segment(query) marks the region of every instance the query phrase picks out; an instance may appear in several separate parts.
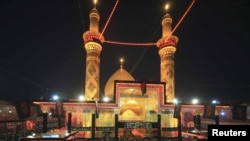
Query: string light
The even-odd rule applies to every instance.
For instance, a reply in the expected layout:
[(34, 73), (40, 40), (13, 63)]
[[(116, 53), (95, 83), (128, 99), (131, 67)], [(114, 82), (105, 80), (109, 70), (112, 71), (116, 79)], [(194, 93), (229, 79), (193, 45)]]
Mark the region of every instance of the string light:
[(172, 33), (175, 32), (175, 31), (180, 24), (186, 16), (188, 12), (189, 12), (196, 0), (192, 0), (191, 4), (189, 6), (183, 15), (174, 28), (173, 27)]
[(109, 16), (107, 21), (101, 33), (99, 38), (101, 38), (101, 37), (104, 33), (106, 29), (108, 24), (109, 24), (111, 18), (118, 4), (119, 0), (116, 0), (116, 2), (112, 10), (110, 15)]
[(110, 41), (106, 40), (103, 42), (107, 43), (121, 45), (134, 46), (154, 46), (157, 44), (155, 43), (134, 43), (124, 42)]
[[(114, 44), (120, 45), (131, 46), (155, 46), (158, 44), (156, 43), (134, 43), (124, 42), (112, 41), (106, 40), (104, 41), (105, 43)], [(179, 26), (190, 10), (194, 4), (196, 0), (192, 0), (191, 4), (189, 6), (182, 16), (181, 18), (173, 29), (170, 35), (174, 35), (173, 34), (175, 31)], [(112, 11), (111, 15), (110, 15), (108, 20), (101, 34), (102, 36), (108, 24), (115, 9), (117, 5), (119, 0), (117, 0), (117, 1)], [(169, 8), (169, 4), (166, 4), (165, 7), (166, 10), (170, 9)], [(168, 38), (165, 39), (168, 40), (169, 36)]]
[(181, 18), (171, 32), (171, 33), (168, 38), (165, 39), (165, 41), (166, 41), (170, 38), (171, 34), (172, 36), (175, 31), (179, 26), (183, 20), (186, 16), (188, 12), (189, 12), (193, 5), (196, 0), (192, 0), (191, 4), (189, 6), (184, 13)]

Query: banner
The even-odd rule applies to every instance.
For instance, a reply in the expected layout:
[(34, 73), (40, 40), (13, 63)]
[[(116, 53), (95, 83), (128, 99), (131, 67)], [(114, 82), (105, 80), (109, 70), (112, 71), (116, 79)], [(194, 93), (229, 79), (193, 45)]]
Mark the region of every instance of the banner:
[(58, 117), (58, 115), (56, 113), (56, 109), (53, 107), (52, 109), (51, 107), (48, 113), (51, 113), (49, 115), (53, 117)]
[(29, 100), (24, 100), (22, 101), (18, 101), (14, 102), (16, 109), (20, 120), (21, 119), (26, 118), (30, 116), (30, 105)]
[(147, 88), (146, 83), (144, 80), (141, 84), (141, 89), (142, 95), (145, 95), (146, 93), (146, 88), (147, 90), (146, 86)]
[(247, 106), (239, 105), (234, 105), (232, 108), (232, 119), (241, 120), (246, 120), (246, 114)]
[(43, 112), (40, 105), (37, 107), (37, 116), (42, 116), (43, 114)]
[(96, 118), (99, 118), (99, 109), (98, 102), (99, 101), (95, 100), (95, 104), (96, 108), (95, 110)]
[(64, 114), (63, 103), (60, 101), (56, 101), (56, 115), (62, 117), (66, 116), (64, 115), (65, 113)]
[(203, 118), (207, 118), (214, 119), (215, 115), (215, 105), (204, 105), (204, 109)]
[(181, 108), (181, 104), (176, 104), (178, 105), (175, 105), (174, 113), (173, 117), (179, 119), (180, 117)]

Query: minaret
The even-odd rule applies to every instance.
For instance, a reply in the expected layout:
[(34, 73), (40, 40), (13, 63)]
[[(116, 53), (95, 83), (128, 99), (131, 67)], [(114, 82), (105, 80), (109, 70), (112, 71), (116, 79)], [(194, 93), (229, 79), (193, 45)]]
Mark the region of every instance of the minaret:
[(176, 46), (178, 42), (178, 37), (172, 35), (172, 26), (171, 28), (172, 22), (172, 18), (170, 14), (166, 13), (163, 18), (162, 21), (162, 38), (157, 41), (157, 47), (159, 48), (158, 52), (160, 57), (160, 81), (162, 82), (166, 82), (166, 103), (173, 103), (173, 102), (175, 95), (175, 80), (174, 61), (174, 57), (176, 50)]
[(88, 101), (99, 100), (100, 92), (100, 85), (99, 87), (100, 79), (100, 56), (102, 49), (102, 44), (104, 40), (104, 38), (99, 31), (99, 22), (100, 18), (98, 10), (94, 7), (91, 11), (89, 15), (90, 20), (89, 31), (86, 31), (83, 35), (84, 45), (86, 52), (86, 65), (85, 72), (86, 70), (85, 77), (85, 100)]

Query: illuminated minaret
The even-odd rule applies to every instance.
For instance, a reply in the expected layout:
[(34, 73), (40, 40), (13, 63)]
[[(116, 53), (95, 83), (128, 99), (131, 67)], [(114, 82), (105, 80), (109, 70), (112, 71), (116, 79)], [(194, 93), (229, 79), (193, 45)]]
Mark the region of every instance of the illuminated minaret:
[(172, 18), (170, 14), (166, 13), (163, 18), (162, 21), (162, 38), (157, 41), (157, 47), (159, 48), (158, 52), (160, 57), (160, 81), (162, 82), (166, 82), (166, 102), (169, 103), (173, 103), (174, 98), (175, 96), (175, 80), (174, 61), (174, 57), (176, 50), (176, 46), (178, 42), (178, 37), (172, 35), (172, 26), (171, 28), (172, 22)]
[(85, 79), (85, 100), (89, 101), (98, 100), (99, 100), (100, 90), (100, 85), (99, 87), (100, 79), (100, 56), (102, 49), (102, 44), (104, 40), (104, 38), (99, 31), (99, 22), (100, 18), (98, 10), (94, 7), (91, 11), (89, 15), (90, 20), (89, 31), (86, 31), (83, 35), (84, 45), (86, 52), (86, 65), (85, 72), (86, 70)]

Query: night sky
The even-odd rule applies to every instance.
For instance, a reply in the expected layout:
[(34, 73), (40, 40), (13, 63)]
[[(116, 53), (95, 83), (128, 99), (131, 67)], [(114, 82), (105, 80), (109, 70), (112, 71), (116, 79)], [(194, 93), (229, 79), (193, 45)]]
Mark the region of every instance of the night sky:
[[(65, 98), (77, 98), (79, 94), (83, 93), (85, 78), (85, 51), (83, 46), (82, 34), (89, 29), (89, 13), (93, 6), (93, 0), (0, 0), (0, 100), (7, 101), (26, 99), (36, 99), (49, 97), (53, 94), (58, 94)], [(249, 53), (250, 49), (250, 3), (246, 0), (196, 0), (193, 6), (174, 33), (179, 39), (175, 56), (175, 83), (176, 97), (181, 100), (188, 100), (192, 98), (198, 98), (204, 100), (209, 100), (214, 98), (225, 99), (246, 98), (250, 98), (250, 57)], [(161, 37), (161, 19), (166, 12), (163, 5), (170, 2), (170, 7), (169, 12), (173, 19), (172, 27), (174, 28), (193, 0), (119, 0), (117, 7), (104, 33), (105, 40), (132, 43), (156, 43)], [(160, 63), (157, 46), (129, 46), (104, 43), (101, 55), (101, 72), (100, 76), (101, 86), (101, 90), (103, 93), (105, 83), (108, 79), (120, 66), (119, 58), (124, 58), (124, 68), (133, 75), (135, 79), (139, 81), (144, 80), (154, 82), (159, 82)], [(99, 30), (102, 31), (117, 0), (99, 0), (96, 6), (100, 13), (100, 21)]]

